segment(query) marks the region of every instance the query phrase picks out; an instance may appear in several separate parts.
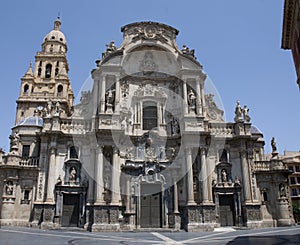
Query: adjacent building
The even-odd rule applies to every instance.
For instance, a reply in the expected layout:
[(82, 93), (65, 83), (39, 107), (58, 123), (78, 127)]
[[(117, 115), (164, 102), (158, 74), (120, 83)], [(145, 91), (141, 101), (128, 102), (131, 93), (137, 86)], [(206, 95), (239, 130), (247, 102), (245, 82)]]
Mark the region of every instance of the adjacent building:
[(300, 89), (300, 1), (298, 0), (285, 0), (284, 5), (283, 27), (282, 36), (282, 43), (281, 45), (282, 49), (287, 49), (292, 51), (297, 77), (297, 83)]
[(121, 28), (124, 39), (119, 48), (111, 41), (92, 71), (93, 86), (90, 91), (82, 91), (79, 105), (74, 105), (74, 97), (68, 75), (67, 48), (66, 38), (60, 29), (62, 22), (58, 18), (54, 24), (54, 29), (43, 39), (42, 50), (36, 54), (34, 68), (32, 64), (21, 80), (20, 94), (17, 103), (16, 122), (10, 137), (11, 145), (8, 154), (0, 152), (0, 221), (2, 225), (21, 225), (45, 228), (74, 226), (93, 231), (151, 229), (165, 229), (195, 231), (208, 231), (220, 226), (243, 226), (252, 228), (294, 225), (288, 186), (288, 168), (274, 148), (270, 159), (265, 158), (263, 134), (251, 122), (247, 107), (236, 104), (234, 122), (224, 122), (222, 110), (214, 99), (214, 94), (206, 94), (204, 88), (207, 81), (201, 65), (196, 59), (194, 51), (185, 45), (180, 49), (175, 41), (179, 31), (165, 24), (153, 22), (140, 22), (129, 24)]

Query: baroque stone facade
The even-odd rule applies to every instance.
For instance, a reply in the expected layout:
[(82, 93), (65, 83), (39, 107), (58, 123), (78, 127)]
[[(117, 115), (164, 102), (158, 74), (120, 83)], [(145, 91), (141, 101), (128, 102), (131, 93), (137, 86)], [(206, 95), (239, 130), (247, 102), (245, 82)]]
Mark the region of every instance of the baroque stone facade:
[(32, 65), (22, 79), (15, 125), (12, 130), (10, 152), (0, 154), (0, 168), (1, 224), (12, 225), (28, 225), (45, 228), (75, 226), (94, 231), (149, 229), (166, 229), (194, 231), (208, 231), (220, 226), (234, 226), (261, 227), (293, 224), (290, 207), (290, 199), (286, 192), (288, 168), (274, 153), (268, 161), (264, 155), (264, 142), (262, 133), (253, 125), (246, 106), (242, 108), (239, 101), (236, 106), (234, 122), (224, 122), (223, 111), (216, 102), (213, 94), (206, 94), (204, 88), (207, 81), (201, 65), (196, 59), (194, 51), (185, 45), (180, 49), (176, 43), (177, 30), (167, 25), (153, 22), (140, 22), (127, 25), (121, 28), (124, 39), (119, 48), (111, 41), (92, 71), (93, 87), (90, 91), (82, 91), (79, 105), (73, 105), (73, 94), (68, 76), (67, 47), (65, 36), (60, 30), (61, 21), (56, 19), (53, 30), (43, 39), (42, 51), (37, 53), (34, 71)]

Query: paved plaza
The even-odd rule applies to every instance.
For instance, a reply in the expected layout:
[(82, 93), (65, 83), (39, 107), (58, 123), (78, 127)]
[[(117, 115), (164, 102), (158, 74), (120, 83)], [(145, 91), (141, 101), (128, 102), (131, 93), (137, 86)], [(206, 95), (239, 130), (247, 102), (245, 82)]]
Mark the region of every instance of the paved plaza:
[(236, 245), (241, 244), (245, 245), (260, 244), (270, 245), (281, 244), (300, 244), (300, 226), (293, 226), (295, 227), (281, 228), (273, 228), (250, 230), (237, 230), (230, 228), (223, 228), (217, 229), (213, 232), (188, 233), (184, 232), (125, 232), (93, 233), (76, 230), (71, 231), (62, 229), (58, 230), (44, 230), (28, 228), (14, 227), (1, 227), (0, 232), (0, 245), (14, 245), (28, 244), (35, 245), (39, 244), (48, 245), (59, 245), (68, 244), (72, 245), (87, 244), (115, 245), (120, 244), (126, 245), (145, 244), (225, 244)]

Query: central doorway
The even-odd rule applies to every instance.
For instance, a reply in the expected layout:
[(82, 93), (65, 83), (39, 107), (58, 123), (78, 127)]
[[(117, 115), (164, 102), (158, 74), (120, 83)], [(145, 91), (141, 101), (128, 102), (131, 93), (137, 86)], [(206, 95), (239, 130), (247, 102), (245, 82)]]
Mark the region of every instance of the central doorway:
[(64, 194), (63, 197), (63, 201), (62, 220), (62, 226), (73, 227), (77, 227), (79, 223), (79, 210), (80, 198), (79, 194)]
[(141, 228), (161, 228), (162, 226), (162, 200), (161, 185), (157, 184), (142, 184), (141, 187), (141, 205), (140, 220), (140, 224)]
[(233, 195), (220, 195), (219, 198), (220, 217), (220, 225), (223, 226), (235, 226), (234, 204), (234, 200)]

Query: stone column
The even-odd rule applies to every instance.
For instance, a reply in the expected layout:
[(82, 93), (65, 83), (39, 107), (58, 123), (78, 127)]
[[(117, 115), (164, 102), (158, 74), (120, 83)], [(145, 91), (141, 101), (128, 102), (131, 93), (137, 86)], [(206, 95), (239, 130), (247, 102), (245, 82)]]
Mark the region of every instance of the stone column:
[(48, 171), (47, 196), (46, 202), (53, 203), (54, 203), (54, 191), (55, 183), (56, 179), (55, 172), (56, 148), (52, 147), (51, 146), (50, 153), (49, 169)]
[(208, 184), (207, 177), (208, 179), (207, 171), (207, 167), (206, 154), (207, 150), (205, 148), (201, 148), (201, 164), (200, 179), (202, 182), (202, 192), (203, 198), (202, 203), (207, 203), (209, 202), (208, 197)]
[(120, 170), (121, 172), (120, 168), (119, 155), (118, 156), (119, 151), (117, 147), (114, 147), (113, 150), (113, 157), (112, 176), (112, 185), (111, 183), (112, 189), (112, 198), (111, 205), (119, 205), (120, 197)]
[(160, 102), (158, 102), (157, 105), (157, 114), (158, 126), (160, 129), (160, 125), (162, 124), (162, 107)]
[(103, 199), (104, 186), (103, 183), (103, 147), (101, 146), (96, 149), (96, 154), (95, 173), (95, 192), (96, 199), (95, 204), (105, 204), (104, 200)]
[(120, 108), (120, 83), (119, 78), (120, 77), (116, 76), (115, 89), (115, 112), (119, 112)]
[(206, 117), (206, 104), (205, 100), (204, 87), (204, 81), (200, 81), (200, 90), (201, 96), (202, 112), (202, 116)]
[(89, 175), (93, 178), (89, 178), (88, 190), (87, 197), (87, 201), (88, 203), (92, 203), (94, 200), (94, 179), (96, 179), (95, 168), (95, 164), (96, 156), (95, 158), (96, 153), (95, 149), (91, 149), (90, 152), (90, 162), (88, 167), (88, 171)]
[(247, 203), (251, 202), (251, 198), (250, 183), (249, 172), (248, 163), (246, 157), (246, 150), (244, 149), (242, 149), (240, 153), (241, 159), (242, 179), (243, 177), (243, 188), (245, 199), (245, 203)]
[(187, 190), (188, 188), (187, 195), (187, 205), (196, 205), (195, 201), (194, 200), (193, 180), (193, 176), (192, 159), (192, 153), (190, 148), (187, 148), (186, 151), (186, 162), (187, 180)]
[(178, 188), (177, 183), (175, 179), (173, 179), (174, 195), (174, 211), (172, 211), (176, 214), (179, 213), (178, 206)]
[(198, 78), (196, 81), (196, 91), (197, 95), (196, 102), (196, 111), (197, 115), (201, 115), (202, 114), (201, 105), (201, 95), (200, 82)]
[(106, 86), (106, 79), (104, 75), (102, 76), (101, 85), (100, 100), (100, 113), (104, 113), (105, 111), (105, 102)]
[(187, 94), (187, 86), (186, 81), (183, 81), (183, 94), (184, 102), (183, 106), (184, 110), (184, 115), (187, 115), (188, 113), (188, 109)]

